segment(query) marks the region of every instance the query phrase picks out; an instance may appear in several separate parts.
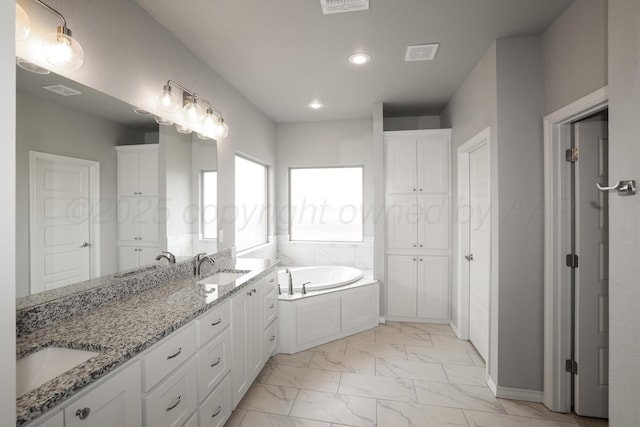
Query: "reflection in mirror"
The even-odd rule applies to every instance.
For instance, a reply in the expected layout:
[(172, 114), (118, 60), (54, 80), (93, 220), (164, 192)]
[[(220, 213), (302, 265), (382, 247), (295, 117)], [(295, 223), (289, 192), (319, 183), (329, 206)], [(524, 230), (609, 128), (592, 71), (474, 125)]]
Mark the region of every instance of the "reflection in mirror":
[[(210, 187), (210, 180), (203, 181), (203, 171), (217, 171), (215, 141), (199, 140), (196, 136), (179, 134), (173, 126), (158, 126), (152, 115), (134, 114), (134, 107), (87, 87), (52, 73), (45, 75), (32, 73), (16, 67), (16, 232), (16, 296), (22, 297), (38, 291), (57, 288), (148, 264), (167, 264), (167, 259), (154, 260), (161, 251), (170, 250), (177, 257), (189, 257), (198, 252), (216, 252), (215, 235), (206, 235), (212, 239), (202, 239), (203, 223), (215, 222), (215, 215), (203, 219), (201, 213), (212, 210), (211, 205), (203, 209), (201, 201), (215, 206), (215, 187), (203, 195), (203, 186)], [(120, 184), (126, 182), (119, 168), (143, 176), (156, 176), (157, 193), (138, 195), (146, 200), (141, 211), (132, 211), (133, 198), (122, 200), (126, 196)], [(131, 167), (131, 155), (118, 164), (119, 152), (135, 151), (134, 146), (156, 150), (155, 169), (144, 162)], [(133, 233), (129, 242), (127, 226), (143, 223), (155, 233), (153, 244), (143, 240), (144, 233)], [(155, 206), (155, 214), (148, 218), (149, 206)]]

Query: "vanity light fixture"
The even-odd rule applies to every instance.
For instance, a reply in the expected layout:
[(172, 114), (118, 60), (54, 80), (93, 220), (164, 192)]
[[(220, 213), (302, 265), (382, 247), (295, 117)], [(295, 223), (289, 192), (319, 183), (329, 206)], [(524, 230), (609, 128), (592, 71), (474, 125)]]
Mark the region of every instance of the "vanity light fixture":
[(155, 116), (154, 114), (154, 118), (157, 124), (162, 125), (172, 125), (175, 124), (171, 121), (163, 118), (159, 116)]
[(356, 52), (349, 56), (348, 60), (351, 64), (358, 65), (362, 65), (366, 64), (370, 62), (372, 58), (370, 54), (365, 52)]
[[(84, 61), (84, 51), (79, 42), (72, 37), (72, 32), (67, 26), (65, 18), (56, 10), (40, 0), (33, 0), (37, 3), (58, 17), (61, 21), (62, 25), (57, 27), (57, 31), (46, 36), (43, 41), (43, 49), (48, 62), (60, 68), (76, 70), (82, 66)], [(16, 25), (19, 21), (18, 12), (19, 5), (16, 5)], [(24, 21), (24, 17), (20, 17), (21, 26)], [(16, 27), (16, 35), (18, 35), (18, 27)]]
[[(162, 92), (156, 96), (156, 104), (161, 111), (170, 113), (176, 111), (180, 104), (179, 102), (180, 96), (173, 93), (174, 86), (182, 91), (182, 105), (185, 118), (187, 122), (194, 123), (201, 123), (204, 130), (203, 137), (219, 140), (228, 137), (229, 129), (224, 120), (220, 111), (215, 108), (210, 102), (198, 96), (198, 94), (185, 88), (185, 87), (172, 80), (168, 80), (164, 86)], [(191, 133), (192, 129), (176, 124), (177, 132), (186, 133)], [(163, 118), (159, 119), (163, 121), (171, 122)], [(156, 117), (156, 121), (161, 124), (158, 120)]]
[(16, 64), (21, 68), (30, 72), (37, 74), (45, 75), (50, 74), (50, 70), (42, 67), (30, 61), (23, 59), (19, 57), (16, 57)]
[(28, 36), (30, 32), (30, 19), (28, 15), (20, 5), (16, 2), (16, 8), (15, 31), (15, 41), (25, 40)]

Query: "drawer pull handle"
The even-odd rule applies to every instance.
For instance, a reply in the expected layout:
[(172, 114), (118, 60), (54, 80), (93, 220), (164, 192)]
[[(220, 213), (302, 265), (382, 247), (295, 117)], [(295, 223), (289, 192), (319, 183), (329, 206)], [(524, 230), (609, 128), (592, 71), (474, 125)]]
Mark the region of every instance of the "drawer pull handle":
[(275, 281), (274, 277), (273, 279), (272, 277), (269, 282), (272, 283)]
[(221, 357), (218, 357), (216, 361), (209, 366), (214, 367), (218, 365), (221, 361)]
[(215, 413), (213, 415), (212, 413), (212, 418), (216, 417), (222, 410), (222, 407), (219, 405)]
[(76, 411), (75, 415), (81, 419), (82, 420), (86, 419), (89, 416), (91, 411), (90, 408), (86, 407), (85, 408), (79, 409)]
[(222, 321), (221, 317), (220, 319), (219, 317), (218, 320), (212, 323), (211, 322), (211, 326), (215, 326), (221, 323)]
[(181, 394), (177, 399), (174, 404), (173, 404), (167, 408), (166, 409), (167, 412), (172, 410), (178, 406), (181, 401)]
[(180, 347), (177, 352), (171, 355), (167, 356), (167, 360), (168, 360), (172, 359), (176, 357), (181, 353), (182, 349), (181, 347)]
[(270, 337), (269, 341), (272, 342), (275, 340), (275, 335), (274, 335)]
[(273, 309), (275, 306), (275, 304), (271, 304), (269, 307), (269, 309)]

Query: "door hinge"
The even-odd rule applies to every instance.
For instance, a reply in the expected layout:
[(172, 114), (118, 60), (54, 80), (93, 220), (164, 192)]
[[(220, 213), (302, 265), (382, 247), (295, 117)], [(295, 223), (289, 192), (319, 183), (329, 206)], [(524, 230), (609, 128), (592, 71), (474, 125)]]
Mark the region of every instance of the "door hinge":
[(565, 368), (566, 372), (568, 372), (572, 374), (577, 374), (578, 372), (578, 365), (576, 361), (572, 359), (567, 359), (565, 363)]
[(578, 268), (578, 255), (574, 254), (567, 254), (566, 257), (566, 266), (572, 268)]
[(565, 153), (567, 162), (575, 163), (578, 159), (579, 155), (579, 149), (577, 148), (573, 148), (571, 149), (567, 149)]

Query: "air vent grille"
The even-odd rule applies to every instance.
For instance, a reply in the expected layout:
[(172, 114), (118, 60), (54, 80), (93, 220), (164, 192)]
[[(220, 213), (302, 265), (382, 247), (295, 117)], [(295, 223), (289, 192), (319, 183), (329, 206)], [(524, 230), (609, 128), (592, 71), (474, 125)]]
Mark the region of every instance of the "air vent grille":
[(83, 94), (80, 91), (73, 89), (61, 84), (59, 84), (55, 85), (43, 86), (43, 89), (45, 89), (63, 96), (71, 96)]
[(329, 14), (347, 12), (365, 10), (369, 10), (369, 0), (320, 0), (322, 8), (324, 14)]
[(437, 52), (439, 44), (430, 44), (416, 45), (408, 46), (406, 52), (405, 61), (418, 61), (433, 60)]

